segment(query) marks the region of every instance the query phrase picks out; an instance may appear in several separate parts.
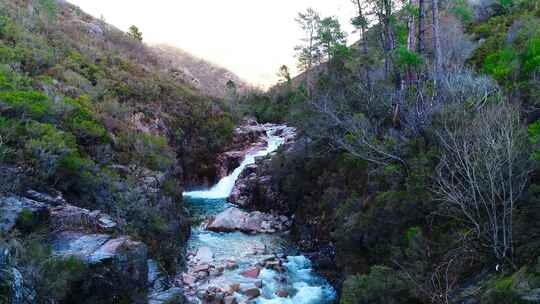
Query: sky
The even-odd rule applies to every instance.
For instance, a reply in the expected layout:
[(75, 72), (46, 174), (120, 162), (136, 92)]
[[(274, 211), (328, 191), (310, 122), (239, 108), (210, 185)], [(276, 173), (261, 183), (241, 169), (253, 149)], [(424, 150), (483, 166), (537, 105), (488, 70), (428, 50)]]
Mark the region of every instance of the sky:
[(150, 44), (163, 43), (178, 47), (195, 55), (227, 68), (252, 84), (266, 87), (276, 82), (279, 67), (286, 64), (294, 74), (296, 63), (294, 52), (294, 47), (299, 44), (302, 34), (295, 21), (297, 14), (309, 7), (316, 9), (324, 16), (334, 16), (339, 18), (345, 31), (352, 35), (353, 29), (349, 22), (352, 17), (354, 9), (350, 0), (196, 0), (69, 0), (74, 4), (96, 17), (104, 17), (106, 21), (125, 31), (132, 25), (138, 26), (144, 37), (144, 41)]

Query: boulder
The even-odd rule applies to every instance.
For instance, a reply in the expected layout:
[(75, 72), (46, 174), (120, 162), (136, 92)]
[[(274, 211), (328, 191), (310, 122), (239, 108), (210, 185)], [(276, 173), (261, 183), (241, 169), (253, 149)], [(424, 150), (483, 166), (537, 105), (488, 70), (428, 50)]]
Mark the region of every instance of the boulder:
[(192, 275), (186, 274), (182, 274), (182, 281), (185, 285), (190, 286), (191, 286), (195, 285), (197, 278)]
[(258, 267), (252, 267), (242, 272), (241, 275), (248, 278), (257, 279), (260, 273), (261, 269)]
[(54, 236), (51, 242), (54, 256), (63, 258), (76, 257), (88, 265), (87, 269), (89, 273), (85, 276), (89, 279), (82, 283), (83, 287), (70, 297), (81, 300), (103, 303), (110, 303), (110, 299), (118, 298), (127, 296), (132, 297), (132, 303), (138, 303), (137, 294), (133, 290), (146, 290), (148, 282), (147, 248), (144, 244), (132, 240), (126, 236), (114, 237), (104, 234), (86, 234), (78, 232), (63, 232)]
[(197, 253), (194, 258), (196, 262), (204, 264), (211, 264), (214, 260), (214, 255), (210, 248), (208, 247), (200, 247), (197, 251)]
[(223, 301), (224, 304), (236, 304), (238, 303), (235, 297), (233, 296), (228, 296), (224, 298)]
[(232, 232), (240, 229), (242, 224), (245, 220), (247, 214), (239, 209), (235, 208), (229, 208), (221, 213), (211, 220), (206, 229), (217, 232)]
[(261, 294), (260, 290), (257, 288), (249, 288), (247, 289), (241, 290), (241, 293), (250, 300), (256, 298), (260, 296)]
[(27, 198), (12, 196), (5, 197), (0, 197), (0, 232), (8, 232), (15, 228), (23, 230), (31, 230), (37, 226), (46, 222), (49, 216), (49, 212), (46, 205)]
[(284, 231), (289, 228), (290, 224), (284, 223), (280, 220), (280, 217), (260, 212), (253, 212), (249, 213), (233, 207), (234, 208), (229, 208), (214, 217), (210, 219), (206, 227), (208, 230), (218, 232), (230, 232), (239, 231), (247, 233), (274, 233), (280, 231)]
[(210, 267), (208, 264), (203, 264), (201, 265), (197, 265), (193, 267), (191, 271), (194, 273), (205, 271), (209, 271)]

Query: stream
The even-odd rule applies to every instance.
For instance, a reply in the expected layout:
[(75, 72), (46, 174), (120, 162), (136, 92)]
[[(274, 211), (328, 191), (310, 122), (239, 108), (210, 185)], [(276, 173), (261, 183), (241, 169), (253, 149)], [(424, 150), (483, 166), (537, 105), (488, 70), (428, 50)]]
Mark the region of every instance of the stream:
[[(334, 302), (336, 294), (332, 286), (312, 269), (310, 260), (298, 252), (294, 245), (290, 243), (287, 233), (275, 234), (245, 234), (240, 232), (226, 233), (219, 233), (208, 231), (202, 225), (196, 224), (192, 227), (192, 236), (188, 243), (188, 251), (193, 252), (203, 251), (210, 252), (212, 261), (217, 264), (223, 261), (234, 261), (236, 267), (226, 268), (218, 275), (204, 278), (203, 283), (199, 283), (198, 289), (203, 290), (217, 286), (229, 286), (233, 284), (243, 286), (244, 291), (255, 285), (258, 289), (259, 296), (253, 296), (241, 290), (235, 290), (223, 303), (232, 303), (291, 304), (322, 304)], [(218, 184), (208, 190), (185, 192), (184, 195), (191, 217), (195, 219), (203, 219), (219, 213), (232, 206), (227, 202), (227, 198), (231, 193), (236, 181), (246, 166), (255, 163), (256, 158), (271, 155), (285, 142), (284, 138), (276, 135), (276, 131), (284, 126), (269, 125), (265, 127), (267, 135), (267, 144), (266, 148), (248, 153), (240, 165), (229, 175), (220, 180)], [(259, 264), (270, 256), (280, 257), (283, 268), (281, 272), (270, 268), (261, 268), (260, 273), (254, 279), (241, 274)], [(192, 303), (206, 303), (196, 296), (188, 297)]]

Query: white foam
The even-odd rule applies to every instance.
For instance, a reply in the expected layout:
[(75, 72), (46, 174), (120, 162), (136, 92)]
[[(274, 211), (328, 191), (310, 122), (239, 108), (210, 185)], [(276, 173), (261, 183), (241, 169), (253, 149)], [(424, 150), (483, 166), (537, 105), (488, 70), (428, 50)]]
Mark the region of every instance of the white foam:
[(235, 169), (232, 174), (223, 178), (214, 186), (209, 190), (185, 192), (182, 195), (193, 198), (212, 199), (224, 199), (230, 196), (236, 181), (242, 172), (247, 166), (255, 163), (256, 158), (269, 155), (276, 151), (284, 142), (284, 138), (273, 135), (277, 128), (273, 127), (270, 127), (266, 130), (268, 138), (268, 145), (265, 149), (247, 155), (238, 168)]

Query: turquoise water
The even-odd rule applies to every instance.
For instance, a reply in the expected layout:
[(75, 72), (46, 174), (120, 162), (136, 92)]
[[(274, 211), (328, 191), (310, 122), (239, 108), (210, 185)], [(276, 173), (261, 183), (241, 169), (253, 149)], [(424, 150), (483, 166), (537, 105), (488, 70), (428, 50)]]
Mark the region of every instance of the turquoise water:
[[(217, 233), (205, 230), (196, 226), (192, 229), (192, 236), (189, 242), (190, 251), (196, 252), (198, 248), (207, 247), (211, 249), (216, 261), (234, 259), (238, 262), (239, 268), (235, 270), (226, 270), (222, 276), (214, 279), (210, 285), (223, 286), (232, 283), (251, 284), (256, 280), (246, 278), (240, 275), (241, 272), (257, 264), (266, 253), (286, 255), (285, 266), (287, 270), (284, 274), (268, 269), (263, 269), (258, 279), (263, 281), (262, 294), (255, 303), (267, 304), (319, 304), (332, 303), (335, 298), (335, 291), (329, 284), (312, 269), (310, 260), (301, 255), (288, 240), (287, 235), (270, 235), (266, 234), (250, 235), (238, 232), (232, 233)], [(229, 206), (225, 200), (190, 198), (188, 202), (190, 212), (199, 216), (216, 214)], [(286, 299), (275, 296), (277, 290), (286, 290), (289, 295)], [(255, 252), (265, 250), (264, 254), (259, 254)]]
[[(201, 228), (197, 223), (192, 229), (192, 236), (188, 244), (190, 251), (196, 252), (198, 248), (207, 247), (213, 252), (215, 261), (235, 259), (240, 267), (234, 270), (227, 270), (220, 276), (212, 279), (209, 285), (222, 286), (233, 283), (252, 284), (257, 280), (244, 277), (239, 273), (257, 264), (269, 254), (277, 254), (286, 257), (284, 265), (286, 270), (283, 274), (270, 269), (262, 269), (258, 279), (263, 281), (262, 293), (255, 303), (268, 304), (319, 304), (332, 303), (335, 298), (335, 291), (326, 281), (313, 270), (310, 261), (299, 253), (289, 241), (286, 234), (272, 234), (248, 235), (240, 232), (230, 233), (215, 233)], [(226, 200), (233, 188), (235, 182), (239, 175), (246, 166), (255, 162), (255, 157), (264, 156), (272, 153), (283, 143), (285, 139), (273, 135), (275, 128), (270, 127), (267, 132), (268, 136), (268, 147), (261, 151), (257, 151), (247, 156), (240, 166), (229, 176), (224, 178), (217, 185), (206, 191), (188, 192), (184, 194), (191, 217), (197, 219), (202, 219), (220, 212), (231, 206)], [(276, 297), (276, 291), (287, 291), (288, 297)], [(236, 294), (240, 301), (242, 296), (240, 294)]]

